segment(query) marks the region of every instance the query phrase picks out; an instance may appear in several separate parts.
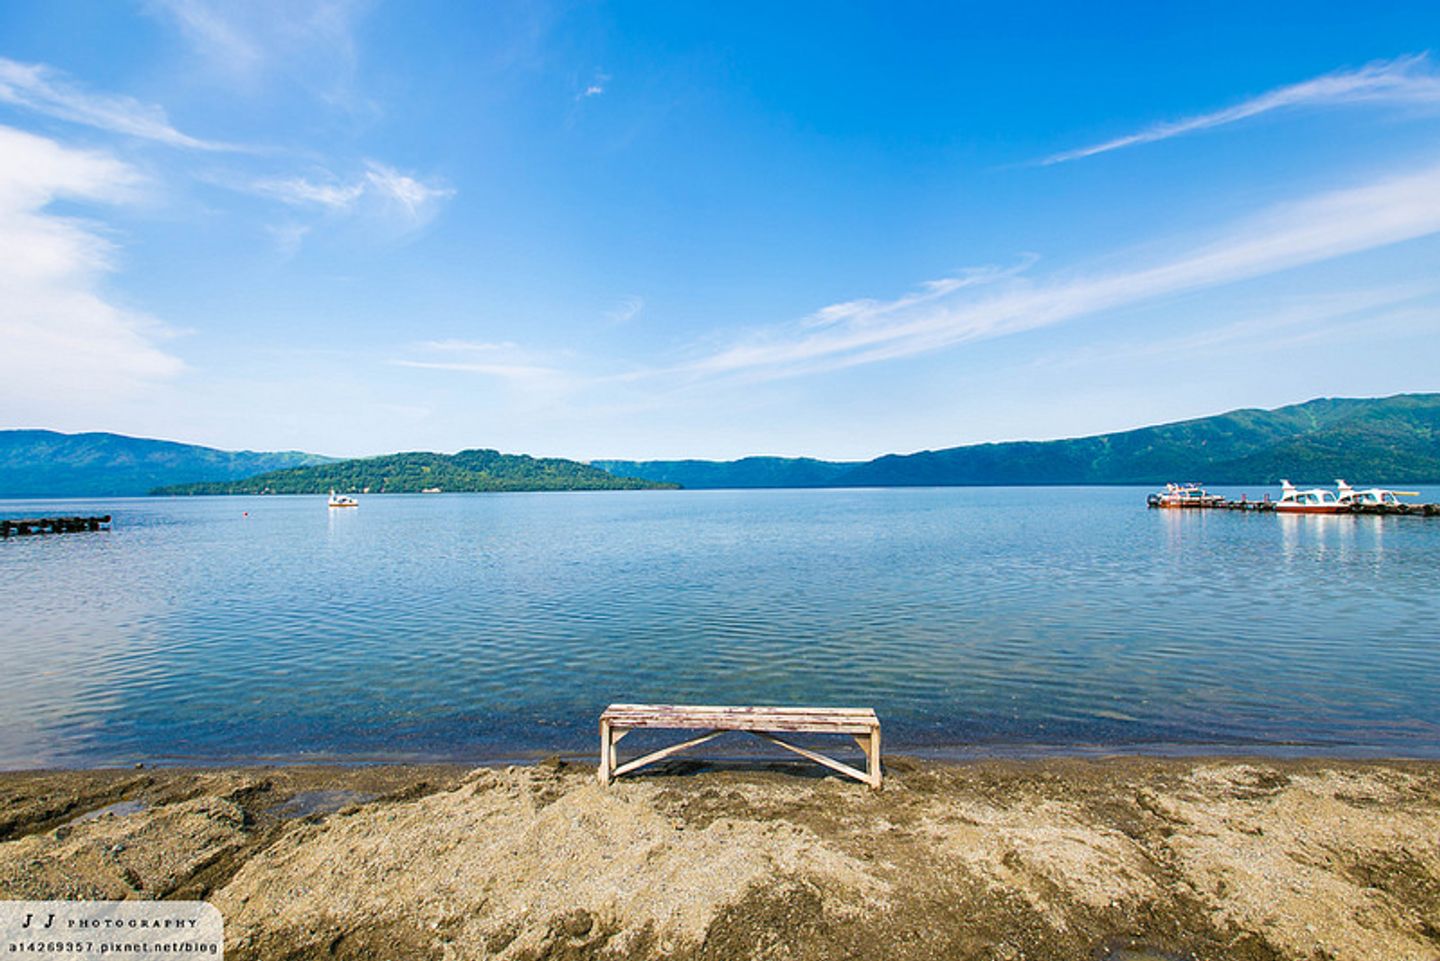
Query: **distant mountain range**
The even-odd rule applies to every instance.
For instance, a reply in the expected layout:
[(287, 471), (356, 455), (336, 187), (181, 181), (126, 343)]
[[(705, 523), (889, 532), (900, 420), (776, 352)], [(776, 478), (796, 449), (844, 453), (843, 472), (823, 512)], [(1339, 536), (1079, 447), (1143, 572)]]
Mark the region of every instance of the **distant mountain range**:
[(594, 465), (619, 474), (675, 483), (687, 488), (1143, 484), (1196, 479), (1213, 484), (1274, 484), (1282, 478), (1329, 483), (1336, 477), (1386, 483), (1440, 482), (1440, 394), (1400, 394), (1380, 399), (1320, 399), (1272, 410), (1244, 409), (1213, 416), (1127, 431), (1066, 440), (979, 444), (904, 455), (886, 455), (867, 462), (831, 462), (800, 458), (750, 458), (734, 461), (592, 461)]
[(61, 497), (144, 496), (157, 486), (203, 480), (237, 479), (276, 469), (329, 462), (334, 459), (302, 452), (223, 451), (215, 448), (105, 433), (66, 434), (45, 430), (0, 430), (0, 498)]
[(806, 458), (751, 457), (733, 461), (684, 460), (660, 461), (594, 460), (590, 464), (619, 476), (630, 476), (671, 483), (690, 489), (782, 488), (852, 486), (843, 479), (855, 469), (864, 466), (864, 462), (835, 462)]
[(616, 476), (593, 466), (569, 460), (504, 454), (488, 449), (474, 449), (450, 455), (424, 452), (414, 452), (340, 461), (269, 472), (248, 479), (164, 486), (153, 491), (158, 495), (291, 494), (317, 494), (333, 490), (345, 493), (419, 493), (429, 490), (448, 492), (617, 490), (652, 489), (673, 486), (662, 482)]
[(1199, 480), (1212, 484), (1275, 484), (1280, 479), (1327, 483), (1340, 476), (1355, 482), (1410, 483), (1440, 482), (1440, 394), (1428, 393), (1373, 399), (1320, 399), (1272, 410), (1247, 409), (1153, 427), (1065, 440), (979, 444), (850, 463), (796, 458), (756, 457), (733, 461), (595, 461), (590, 464), (471, 449), (457, 454), (407, 453), (344, 461), (302, 452), (239, 452), (103, 433), (67, 435), (43, 430), (0, 431), (0, 497), (61, 497), (231, 493), (416, 492), (435, 487), (448, 491), (633, 489), (666, 486), (709, 488), (1102, 484), (1159, 484), (1172, 480)]

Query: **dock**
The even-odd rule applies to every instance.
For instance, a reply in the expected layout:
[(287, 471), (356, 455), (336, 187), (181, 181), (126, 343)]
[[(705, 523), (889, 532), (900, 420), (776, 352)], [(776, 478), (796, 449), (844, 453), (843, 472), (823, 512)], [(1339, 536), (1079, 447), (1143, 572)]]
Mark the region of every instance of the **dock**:
[[(1375, 504), (1359, 504), (1347, 505), (1334, 513), (1341, 514), (1391, 516), (1409, 516), (1440, 517), (1440, 504), (1401, 504), (1397, 505)], [(1173, 505), (1166, 507), (1152, 501), (1147, 501), (1147, 506), (1153, 509), (1253, 511), (1257, 512), (1275, 512), (1276, 502), (1268, 499), (1252, 500), (1243, 498), (1238, 500), (1221, 500)]]
[(111, 515), (96, 516), (49, 517), (43, 518), (0, 519), (0, 538), (41, 534), (52, 534), (100, 531), (107, 528), (111, 521)]

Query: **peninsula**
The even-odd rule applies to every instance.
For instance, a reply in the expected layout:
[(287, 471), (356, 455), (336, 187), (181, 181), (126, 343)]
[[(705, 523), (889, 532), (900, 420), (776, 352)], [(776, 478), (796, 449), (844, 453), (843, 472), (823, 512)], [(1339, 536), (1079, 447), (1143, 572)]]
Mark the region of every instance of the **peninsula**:
[(673, 483), (620, 476), (574, 461), (556, 458), (535, 458), (525, 455), (503, 454), (491, 449), (473, 449), (451, 455), (415, 452), (339, 461), (274, 471), (241, 480), (194, 483), (160, 487), (151, 492), (157, 495), (313, 494), (331, 491), (353, 493), (491, 492), (674, 489)]

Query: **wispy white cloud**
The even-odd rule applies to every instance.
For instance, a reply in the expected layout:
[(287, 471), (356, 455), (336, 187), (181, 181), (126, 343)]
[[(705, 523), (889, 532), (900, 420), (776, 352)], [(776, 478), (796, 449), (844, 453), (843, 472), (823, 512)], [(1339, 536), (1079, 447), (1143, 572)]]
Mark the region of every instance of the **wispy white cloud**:
[(250, 188), (256, 193), (273, 198), (291, 206), (315, 208), (337, 213), (365, 210), (398, 219), (407, 229), (421, 226), (432, 218), (441, 204), (456, 193), (453, 189), (437, 182), (426, 182), (375, 161), (367, 161), (363, 172), (346, 181), (327, 174), (320, 178), (288, 177), (257, 180), (250, 183)]
[[(171, 167), (172, 174), (186, 173), (204, 183), (274, 199), (290, 207), (330, 215), (349, 215), (384, 234), (410, 233), (429, 223), (455, 189), (434, 179), (405, 172), (379, 160), (361, 160), (349, 176), (336, 175), (324, 166), (310, 172), (255, 175), (254, 156), (268, 155), (265, 165), (274, 168), (276, 158), (295, 157), (296, 150), (260, 147), (197, 138), (174, 127), (163, 108), (125, 95), (92, 90), (53, 66), (0, 58), (0, 102), (58, 119), (175, 148), (237, 154), (222, 167), (193, 168)], [(344, 0), (305, 2), (258, 0), (253, 4), (236, 5), (205, 0), (152, 0), (150, 7), (176, 21), (205, 56), (228, 62), (235, 70), (262, 70), (261, 61), (293, 60), (303, 64), (344, 50), (347, 62), (353, 60), (352, 24), (366, 4)], [(296, 214), (267, 228), (283, 256), (292, 256), (314, 228)], [(342, 161), (319, 162), (339, 168)]]
[(287, 258), (292, 257), (298, 252), (305, 238), (309, 233), (311, 229), (310, 225), (288, 221), (283, 223), (269, 226), (268, 231), (273, 239), (277, 249), (282, 256)]
[(440, 202), (452, 196), (455, 191), (450, 187), (436, 183), (426, 183), (377, 162), (369, 161), (364, 178), (367, 190), (402, 209), (410, 219), (418, 221), (427, 219)]
[(1175, 294), (1214, 287), (1440, 232), (1440, 167), (1436, 166), (1287, 204), (1231, 226), (1218, 237), (1171, 259), (1121, 270), (1034, 280), (991, 268), (933, 282), (916, 291), (888, 301), (864, 300), (831, 305), (800, 321), (760, 333), (668, 371), (693, 377), (737, 376), (775, 378), (855, 366), (934, 351), (962, 343), (1054, 325), (1091, 314)]
[(639, 316), (645, 308), (645, 300), (640, 297), (631, 295), (623, 298), (603, 314), (608, 326), (617, 326), (625, 324)]
[(152, 0), (151, 7), (170, 16), (194, 46), (204, 52), (209, 62), (220, 65), (234, 73), (250, 73), (264, 58), (258, 44), (233, 22), (221, 7), (198, 0)]
[(1086, 147), (1054, 154), (1039, 161), (1043, 165), (1051, 165), (1080, 159), (1132, 146), (1155, 142), (1240, 121), (1274, 111), (1295, 108), (1382, 101), (1440, 103), (1440, 78), (1426, 54), (1418, 54), (1372, 63), (1355, 70), (1336, 72), (1272, 90), (1227, 108), (1176, 120), (1156, 123), (1137, 132)]
[(460, 339), (441, 339), (420, 342), (417, 346), (421, 350), (442, 352), (485, 353), (519, 350), (519, 345), (512, 341), (494, 342), (475, 341)]
[(923, 283), (920, 290), (889, 301), (867, 298), (838, 303), (821, 308), (801, 321), (801, 327), (818, 328), (844, 324), (858, 327), (873, 326), (889, 317), (938, 301), (964, 289), (995, 283), (1021, 274), (1038, 260), (1034, 255), (1026, 255), (1018, 265), (1007, 268), (989, 266), (969, 269), (952, 276)]
[(28, 64), (0, 57), (0, 100), (41, 114), (123, 135), (145, 139), (176, 147), (212, 151), (234, 151), (244, 149), (234, 145), (196, 138), (175, 129), (162, 108), (127, 96), (88, 91), (59, 71), (44, 64)]
[(414, 369), (432, 370), (481, 375), (502, 380), (527, 391), (548, 392), (562, 391), (578, 384), (582, 379), (546, 358), (511, 341), (492, 342), (461, 339), (437, 339), (415, 343), (411, 349), (439, 357), (414, 358), (410, 357), (392, 359), (392, 365)]
[(356, 68), (354, 22), (369, 5), (361, 0), (254, 0), (237, 4), (222, 0), (150, 0), (147, 7), (178, 27), (194, 51), (197, 64), (236, 83), (251, 84), (276, 73), (304, 75), (320, 83), (328, 95), (342, 96)]
[(1409, 314), (1414, 308), (1406, 303), (1433, 296), (1438, 291), (1431, 285), (1408, 284), (1385, 288), (1335, 291), (1282, 298), (1253, 306), (1249, 315), (1235, 321), (1214, 325), (1177, 323), (1174, 336), (1166, 336), (1164, 332), (1142, 339), (1128, 338), (1122, 343), (1078, 347), (1036, 357), (1028, 366), (1053, 370), (1101, 363), (1177, 356), (1191, 359), (1209, 352), (1229, 351), (1242, 344), (1251, 352), (1258, 350), (1286, 351), (1298, 344), (1359, 333), (1391, 330), (1386, 325), (1386, 319)]
[(347, 210), (353, 207), (364, 193), (367, 185), (363, 179), (346, 183), (316, 181), (296, 176), (253, 181), (253, 191), (295, 206), (313, 206), (335, 210)]
[(508, 380), (530, 383), (568, 380), (568, 375), (558, 368), (527, 364), (491, 363), (456, 361), (424, 361), (407, 359), (393, 361), (398, 366), (413, 368), (481, 374)]
[(581, 90), (575, 97), (577, 101), (603, 95), (611, 78), (609, 74), (603, 73), (596, 73), (594, 79)]
[(154, 319), (111, 302), (100, 290), (101, 279), (112, 270), (113, 246), (94, 224), (46, 210), (57, 199), (117, 204), (131, 198), (140, 178), (133, 169), (106, 153), (68, 148), (48, 139), (0, 125), (0, 338), (9, 361), (0, 382), (0, 406), (14, 412), (41, 401), (58, 408), (73, 399), (92, 402), (116, 397), (181, 372), (183, 364), (156, 344), (170, 333)]
[[(252, 154), (276, 152), (248, 146), (200, 139), (177, 130), (169, 121), (163, 108), (126, 96), (87, 90), (60, 71), (43, 64), (26, 64), (0, 57), (0, 101), (42, 114), (106, 131), (179, 148)], [(219, 186), (260, 194), (297, 207), (310, 207), (335, 212), (360, 210), (388, 215), (408, 228), (424, 225), (455, 191), (445, 184), (408, 175), (381, 161), (365, 160), (361, 172), (345, 180), (325, 171), (318, 176), (288, 175), (256, 179), (231, 171), (196, 173), (197, 178)], [(282, 247), (293, 252), (308, 229), (289, 224), (273, 228)]]

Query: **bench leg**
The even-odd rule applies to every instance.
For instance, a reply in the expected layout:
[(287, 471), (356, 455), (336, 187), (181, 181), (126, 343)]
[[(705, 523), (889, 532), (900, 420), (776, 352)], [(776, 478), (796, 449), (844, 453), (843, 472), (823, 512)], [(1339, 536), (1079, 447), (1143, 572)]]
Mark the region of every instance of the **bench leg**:
[(867, 756), (869, 780), (871, 787), (877, 789), (882, 788), (881, 745), (881, 734), (880, 729), (877, 725), (871, 732), (869, 736), (869, 747), (866, 752)]
[(863, 777), (858, 778), (873, 788), (880, 789), (882, 782), (882, 777), (880, 755), (880, 728), (874, 728), (868, 734), (851, 736), (866, 758), (866, 770)]
[(600, 762), (597, 776), (602, 785), (607, 785), (619, 775), (617, 744), (631, 729), (613, 727), (610, 722), (601, 720), (600, 725)]
[(608, 785), (612, 778), (612, 772), (614, 768), (614, 746), (611, 736), (611, 730), (609, 721), (603, 720), (600, 723), (600, 758), (598, 772), (598, 779), (602, 785)]

